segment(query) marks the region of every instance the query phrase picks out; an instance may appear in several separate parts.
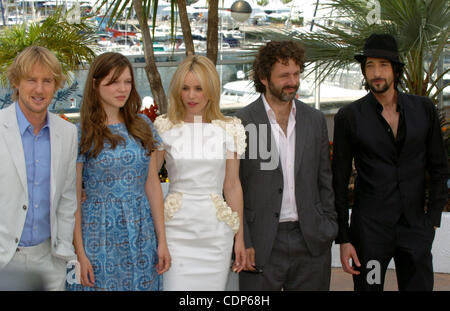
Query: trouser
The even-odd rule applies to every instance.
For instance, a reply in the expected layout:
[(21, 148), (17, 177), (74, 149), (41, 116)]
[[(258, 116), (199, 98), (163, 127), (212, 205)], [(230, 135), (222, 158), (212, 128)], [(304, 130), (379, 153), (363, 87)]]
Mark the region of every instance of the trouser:
[(331, 243), (329, 250), (318, 256), (312, 256), (308, 249), (298, 222), (285, 222), (279, 224), (277, 233), (269, 260), (261, 269), (261, 273), (240, 272), (240, 290), (268, 290), (272, 291), (289, 290), (324, 291), (329, 290), (331, 274)]
[(44, 242), (35, 246), (27, 247), (17, 247), (16, 251), (11, 261), (6, 265), (5, 269), (15, 271), (28, 272), (40, 275), (44, 282), (44, 290), (58, 290), (60, 291), (65, 289), (66, 273), (66, 266), (67, 264), (65, 260), (55, 257), (51, 253), (50, 238)]
[(434, 238), (435, 230), (428, 217), (424, 214), (423, 223), (410, 226), (402, 216), (397, 224), (393, 225), (380, 224), (373, 220), (360, 216), (354, 217), (350, 228), (351, 236), (351, 242), (355, 248), (361, 267), (357, 268), (353, 262), (354, 269), (360, 271), (360, 275), (353, 275), (355, 291), (383, 291), (385, 274), (390, 261), (394, 259), (399, 291), (415, 290), (432, 291), (434, 280), (431, 249)]

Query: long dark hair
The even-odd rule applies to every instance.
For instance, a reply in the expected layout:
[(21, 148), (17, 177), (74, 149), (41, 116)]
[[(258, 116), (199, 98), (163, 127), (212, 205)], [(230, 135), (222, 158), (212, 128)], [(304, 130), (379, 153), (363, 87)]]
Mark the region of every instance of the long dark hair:
[[(394, 87), (397, 91), (398, 90), (398, 86), (402, 87), (402, 83), (403, 71), (404, 67), (402, 64), (394, 62), (389, 60), (390, 63), (393, 70), (394, 76)], [(369, 91), (370, 88), (365, 74), (365, 67), (367, 59), (368, 58), (364, 58), (361, 62), (361, 70), (364, 77), (364, 84), (365, 90)]]
[(152, 133), (150, 128), (143, 118), (138, 116), (141, 106), (141, 99), (136, 89), (133, 69), (128, 59), (120, 53), (107, 52), (96, 57), (91, 65), (85, 85), (82, 104), (80, 110), (81, 128), (80, 153), (95, 157), (100, 153), (104, 146), (104, 140), (108, 141), (113, 149), (120, 143), (125, 143), (125, 139), (122, 136), (113, 134), (109, 129), (106, 123), (107, 116), (100, 102), (99, 86), (103, 79), (113, 71), (113, 75), (108, 84), (110, 84), (117, 80), (126, 68), (129, 68), (132, 79), (132, 86), (129, 98), (125, 105), (119, 110), (129, 134), (139, 141), (146, 150), (148, 155), (154, 150), (154, 142)]

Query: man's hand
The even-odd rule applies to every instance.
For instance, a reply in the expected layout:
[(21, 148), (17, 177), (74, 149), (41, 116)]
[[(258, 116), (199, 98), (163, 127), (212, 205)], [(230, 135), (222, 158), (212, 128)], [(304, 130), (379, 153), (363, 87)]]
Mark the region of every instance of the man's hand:
[(359, 267), (361, 266), (355, 249), (351, 243), (342, 243), (344, 244), (340, 244), (340, 256), (342, 267), (344, 271), (351, 274), (358, 275), (360, 274), (360, 272), (353, 269), (352, 265), (350, 264), (349, 260), (352, 259), (356, 266)]

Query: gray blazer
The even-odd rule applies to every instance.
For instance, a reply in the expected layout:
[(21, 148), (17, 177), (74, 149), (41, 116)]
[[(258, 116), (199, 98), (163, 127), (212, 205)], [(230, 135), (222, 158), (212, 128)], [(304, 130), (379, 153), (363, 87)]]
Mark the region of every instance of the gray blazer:
[[(282, 200), (283, 184), (283, 176), (277, 148), (270, 148), (275, 144), (268, 117), (264, 107), (262, 96), (236, 113), (246, 128), (247, 146), (245, 157), (240, 162), (240, 175), (244, 196), (244, 236), (246, 247), (254, 247), (256, 256), (255, 261), (256, 265), (263, 266), (268, 261), (273, 245), (277, 231)], [(325, 119), (322, 113), (295, 99), (296, 109), (295, 178), (295, 193), (300, 227), (308, 248), (313, 256), (318, 256), (331, 248), (332, 241), (336, 238), (338, 230), (337, 219), (334, 204), (334, 195), (332, 187), (332, 175), (330, 166), (328, 133)]]

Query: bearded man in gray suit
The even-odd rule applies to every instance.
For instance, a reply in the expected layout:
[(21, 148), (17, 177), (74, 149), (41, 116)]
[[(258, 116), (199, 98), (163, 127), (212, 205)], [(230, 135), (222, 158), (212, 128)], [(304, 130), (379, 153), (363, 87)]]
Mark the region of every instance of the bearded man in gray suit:
[(256, 101), (237, 112), (236, 116), (242, 120), (247, 132), (247, 150), (245, 156), (240, 162), (240, 174), (244, 197), (244, 236), (248, 258), (246, 269), (239, 276), (239, 290), (329, 290), (331, 271), (331, 245), (337, 234), (338, 229), (334, 201), (330, 163), (329, 144), (326, 120), (321, 112), (310, 107), (295, 98), (300, 82), (300, 75), (304, 68), (305, 57), (303, 48), (298, 43), (287, 42), (271, 42), (261, 47), (253, 65), (253, 79), (256, 89), (261, 95)]

